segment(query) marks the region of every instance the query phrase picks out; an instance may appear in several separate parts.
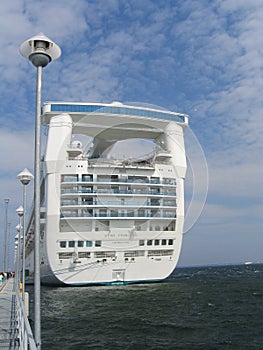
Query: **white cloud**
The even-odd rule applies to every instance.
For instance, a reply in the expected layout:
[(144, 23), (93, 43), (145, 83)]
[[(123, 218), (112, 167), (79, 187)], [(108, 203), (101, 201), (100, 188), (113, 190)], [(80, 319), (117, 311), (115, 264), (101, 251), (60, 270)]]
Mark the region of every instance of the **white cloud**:
[(235, 198), (238, 200), (242, 198), (247, 198), (248, 202), (248, 206), (250, 206), (250, 202), (253, 198), (257, 200), (263, 197), (263, 190), (262, 186), (263, 178), (263, 169), (260, 163), (261, 162), (260, 155), (256, 163), (253, 155), (253, 161), (249, 161), (239, 164), (227, 164), (223, 163), (224, 159), (218, 157), (216, 160), (216, 165), (211, 166), (209, 170), (210, 178), (210, 183), (209, 190), (212, 194), (222, 198), (223, 197)]
[(25, 131), (14, 131), (2, 128), (0, 131), (0, 149), (1, 169), (1, 173), (8, 174), (18, 170), (19, 169), (23, 170), (23, 168), (32, 166), (34, 157), (34, 152), (33, 154), (34, 146), (34, 137), (31, 130), (29, 132)]

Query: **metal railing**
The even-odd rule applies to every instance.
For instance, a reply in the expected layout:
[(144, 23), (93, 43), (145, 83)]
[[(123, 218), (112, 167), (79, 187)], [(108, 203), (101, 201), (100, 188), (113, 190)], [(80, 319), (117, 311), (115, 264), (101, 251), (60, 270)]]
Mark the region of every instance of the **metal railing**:
[(111, 194), (136, 195), (144, 195), (144, 194), (148, 195), (169, 196), (176, 196), (176, 192), (174, 191), (169, 191), (163, 192), (165, 191), (142, 190), (144, 189), (138, 190), (140, 189), (126, 190), (106, 189), (89, 190), (85, 189), (75, 189), (71, 188), (73, 189), (61, 189), (61, 194), (87, 194), (100, 194), (98, 195), (107, 194)]
[(123, 218), (127, 217), (136, 218), (152, 218), (150, 219), (174, 218), (176, 217), (176, 213), (174, 211), (170, 213), (158, 213), (160, 212), (154, 213), (137, 213), (131, 212), (123, 213), (119, 212), (111, 213), (106, 212), (104, 213), (89, 213), (73, 211), (66, 212), (66, 211), (60, 214), (60, 218), (68, 218), (72, 217), (73, 218), (79, 218), (84, 217), (93, 219), (99, 217), (99, 218), (103, 217), (108, 218), (116, 218), (114, 217)]
[(154, 179), (142, 178), (134, 179), (136, 178), (131, 179), (127, 178), (113, 178), (109, 177), (101, 178), (97, 178), (97, 180), (95, 180), (91, 178), (84, 178), (80, 179), (76, 177), (67, 177), (62, 180), (62, 185), (68, 185), (68, 183), (77, 183), (79, 184), (85, 182), (96, 184), (99, 183), (99, 184), (103, 183), (110, 184), (130, 184), (141, 185), (150, 184), (165, 185), (176, 186), (176, 181), (174, 180), (162, 180)]
[(73, 207), (77, 208), (88, 207), (95, 207), (93, 206), (100, 207), (110, 206), (123, 207), (134, 207), (132, 206), (139, 207), (175, 207), (177, 203), (166, 202), (168, 203), (152, 202), (150, 203), (146, 202), (142, 202), (128, 201), (124, 202), (116, 201), (106, 201), (104, 202), (100, 201), (89, 203), (91, 202), (83, 202), (79, 204), (74, 202), (70, 202), (62, 201), (60, 206), (67, 207)]
[(18, 333), (16, 337), (16, 342), (19, 346), (18, 348), (22, 350), (37, 350), (37, 346), (36, 346), (32, 331), (28, 320), (24, 305), (22, 301), (21, 295), (19, 289), (18, 291), (18, 287), (16, 287), (15, 296), (15, 320)]

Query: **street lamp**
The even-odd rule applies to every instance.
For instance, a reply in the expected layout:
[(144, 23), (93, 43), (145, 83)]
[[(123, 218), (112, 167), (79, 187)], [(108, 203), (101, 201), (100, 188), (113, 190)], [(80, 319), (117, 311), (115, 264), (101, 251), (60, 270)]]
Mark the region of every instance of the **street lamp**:
[[(15, 272), (15, 282), (17, 279), (17, 264), (18, 248), (18, 235), (19, 237), (18, 233), (17, 233), (15, 237), (15, 254), (14, 258)], [(18, 229), (18, 226), (20, 225), (17, 225), (16, 229)], [(16, 231), (18, 232), (18, 230)]]
[(7, 219), (8, 213), (8, 206), (9, 200), (7, 197), (5, 200), (4, 198), (5, 208), (5, 212), (4, 229), (4, 246), (3, 263), (3, 271), (6, 272), (7, 272), (8, 267), (7, 264), (8, 258), (7, 258), (9, 253), (8, 252), (8, 217)]
[(41, 329), (40, 306), (40, 258), (39, 254), (40, 232), (40, 130), (41, 124), (40, 120), (41, 114), (42, 74), (42, 68), (48, 65), (51, 61), (59, 58), (61, 54), (61, 50), (58, 45), (57, 45), (43, 34), (41, 33), (22, 43), (19, 48), (21, 55), (30, 60), (37, 69), (36, 96), (35, 134), (35, 147), (34, 170), (34, 191), (35, 195), (34, 200), (34, 273), (34, 299), (35, 319), (34, 317), (35, 340), (37, 348), (41, 350)]
[(19, 271), (20, 253), (21, 235), (20, 236), (21, 227), (19, 223), (16, 227), (17, 233), (16, 238), (15, 236), (16, 244), (16, 253), (15, 270), (15, 275), (16, 291), (19, 290)]
[(19, 179), (23, 186), (23, 206), (24, 210), (23, 221), (23, 238), (22, 257), (22, 299), (24, 303), (25, 291), (25, 250), (26, 230), (26, 187), (34, 177), (33, 176), (26, 167), (24, 170), (17, 175), (18, 180)]
[(9, 270), (10, 266), (9, 258), (10, 250), (10, 231), (11, 223), (8, 223), (7, 226), (8, 226), (7, 233), (7, 242), (9, 242), (7, 246), (8, 247), (7, 254), (7, 266)]
[(19, 289), (20, 277), (20, 270), (21, 252), (21, 232), (23, 228), (22, 225), (22, 217), (24, 213), (24, 210), (22, 206), (20, 205), (16, 210), (16, 212), (19, 217), (19, 223), (16, 227), (18, 234), (18, 239), (17, 256), (17, 272), (16, 270), (17, 278), (17, 286)]

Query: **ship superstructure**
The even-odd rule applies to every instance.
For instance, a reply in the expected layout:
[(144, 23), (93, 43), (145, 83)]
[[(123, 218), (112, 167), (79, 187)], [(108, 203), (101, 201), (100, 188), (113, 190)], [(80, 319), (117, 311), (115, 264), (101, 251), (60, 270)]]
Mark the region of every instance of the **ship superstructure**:
[[(41, 226), (40, 239), (41, 279), (43, 283), (73, 285), (128, 283), (164, 280), (176, 267), (181, 248), (184, 217), (184, 181), (186, 170), (186, 163), (184, 143), (184, 130), (188, 124), (187, 115), (154, 108), (125, 105), (118, 102), (110, 104), (49, 102), (43, 105), (42, 123), (48, 126), (48, 133), (43, 172), (43, 178), (41, 190)], [(152, 143), (152, 151), (125, 157), (125, 142), (122, 151), (122, 156), (114, 157), (112, 151), (118, 142), (131, 139), (148, 140)], [(29, 278), (33, 276), (33, 254), (34, 224), (32, 215), (29, 225), (26, 243), (26, 267)], [(88, 148), (83, 143), (83, 137), (89, 137), (91, 141)]]

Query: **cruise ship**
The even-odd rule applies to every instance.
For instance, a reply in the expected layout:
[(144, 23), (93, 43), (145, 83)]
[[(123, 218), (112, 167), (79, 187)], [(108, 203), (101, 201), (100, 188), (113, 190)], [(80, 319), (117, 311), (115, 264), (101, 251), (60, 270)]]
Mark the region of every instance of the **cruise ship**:
[[(42, 160), (40, 231), (40, 263), (41, 283), (51, 285), (65, 285), (69, 286), (121, 284), (160, 281), (168, 277), (174, 270), (178, 261), (181, 249), (184, 219), (184, 182), (186, 171), (186, 161), (184, 141), (184, 132), (188, 125), (188, 116), (154, 107), (125, 104), (114, 102), (110, 104), (90, 103), (48, 102), (43, 104), (42, 123), (48, 130), (45, 153)], [(34, 274), (34, 221), (33, 211), (28, 224), (26, 239), (26, 280), (32, 279)], [(146, 141), (151, 148), (142, 149)], [(122, 152), (113, 152), (120, 147)]]

